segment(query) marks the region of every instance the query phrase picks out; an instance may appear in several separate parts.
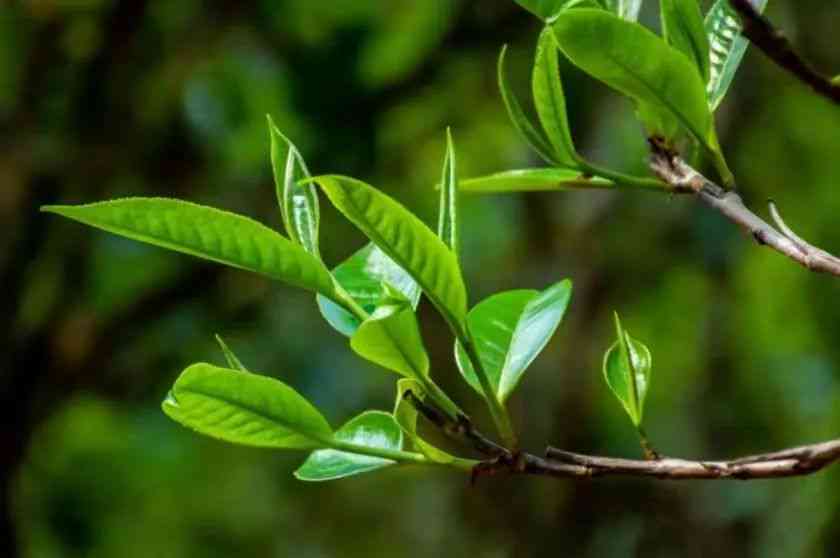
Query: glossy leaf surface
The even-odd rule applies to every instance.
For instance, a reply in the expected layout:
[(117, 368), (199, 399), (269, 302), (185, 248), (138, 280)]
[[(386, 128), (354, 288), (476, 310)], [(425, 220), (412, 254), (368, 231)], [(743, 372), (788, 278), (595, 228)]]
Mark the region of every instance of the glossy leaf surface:
[(693, 135), (710, 151), (716, 149), (711, 117), (707, 106), (704, 85), (699, 74), (687, 58), (655, 34), (638, 24), (622, 20), (602, 10), (576, 9), (562, 12), (552, 26), (561, 49), (572, 62), (586, 72), (636, 101), (639, 114), (652, 134), (660, 134), (672, 140), (675, 121)]
[[(421, 294), (421, 289), (414, 279), (373, 243), (369, 243), (333, 269), (333, 277), (350, 296), (368, 313), (373, 313), (380, 302), (384, 293), (383, 283), (390, 285), (400, 291), (412, 304), (412, 308), (416, 308)], [(353, 335), (361, 323), (357, 317), (328, 298), (318, 295), (317, 300), (320, 311), (329, 324), (341, 333), (349, 337)]]
[(295, 146), (274, 124), (270, 116), (268, 118), (271, 160), (278, 202), (280, 206), (284, 224), (290, 238), (302, 246), (313, 255), (319, 256), (318, 241), (320, 214), (316, 186), (312, 184), (297, 184), (300, 181), (311, 177), (303, 157)]
[(335, 294), (333, 280), (323, 263), (301, 247), (265, 226), (244, 216), (184, 201), (161, 198), (127, 198), (80, 206), (48, 206), (43, 209), (103, 230), (129, 238), (250, 271), (333, 298)]
[[(542, 292), (531, 290), (508, 291), (491, 296), (474, 307), (468, 315), (468, 322), (477, 350), (489, 379), (500, 401), (504, 401), (512, 394), (528, 367), (544, 348), (556, 330), (568, 306), (572, 290), (571, 282), (565, 279)], [(456, 358), (460, 371), (468, 383), (478, 392), (483, 392), (467, 355), (460, 344), (456, 343)]]
[(596, 177), (584, 178), (580, 170), (552, 168), (535, 168), (531, 169), (521, 169), (506, 171), (489, 175), (462, 180), (460, 184), (462, 192), (479, 193), (492, 193), (542, 191), (562, 191), (582, 189), (602, 188), (606, 189), (615, 187), (612, 182)]
[(623, 19), (634, 22), (637, 21), (642, 4), (642, 0), (604, 0), (605, 7), (610, 10)]
[[(416, 316), (409, 302), (396, 292), (392, 291), (387, 293), (385, 298), (370, 317), (361, 324), (350, 340), (351, 348), (362, 357), (387, 369), (407, 377), (416, 378), (427, 378), (429, 371), (429, 360), (422, 341)], [(393, 288), (386, 286), (386, 290)]]
[(651, 353), (645, 345), (631, 337), (622, 327), (619, 319), (616, 314), (615, 321), (617, 340), (605, 354), (603, 365), (603, 373), (608, 386), (620, 402), (630, 417), (634, 425), (639, 426), (643, 419), (644, 402), (649, 388), (652, 363)]
[[(742, 27), (739, 17), (727, 0), (716, 0), (705, 19), (705, 29), (710, 46), (710, 78), (707, 85), (707, 89), (709, 105), (713, 111), (719, 106), (726, 94), (732, 82), (749, 44), (748, 40), (741, 35)], [(749, 0), (759, 13), (763, 13), (768, 0)]]
[(287, 385), (272, 378), (200, 363), (188, 367), (176, 381), (169, 395), (162, 405), (163, 410), (170, 418), (200, 433), (229, 442), (260, 447), (306, 449), (325, 447), (331, 441), (332, 431), (326, 420), (308, 401)]
[[(324, 481), (337, 479), (377, 470), (396, 464), (393, 460), (332, 449), (321, 449), (313, 452), (294, 474), (298, 479), (306, 481)], [(403, 437), (401, 429), (390, 414), (379, 411), (366, 411), (349, 421), (334, 433), (335, 439), (365, 447), (396, 450), (401, 450)]]
[(447, 142), (442, 173), (440, 193), (438, 228), (438, 235), (455, 255), (457, 259), (459, 253), (459, 212), (458, 199), (459, 189), (455, 151), (450, 130), (447, 128)]
[(550, 27), (546, 27), (541, 33), (538, 42), (532, 76), (532, 88), (535, 105), (539, 119), (551, 145), (555, 160), (563, 167), (573, 168), (577, 166), (575, 150), (568, 121), (565, 98), (559, 72), (558, 55), (558, 46)]
[(698, 0), (660, 0), (660, 11), (663, 34), (667, 42), (694, 62), (704, 82), (708, 81), (710, 77), (709, 43), (705, 29), (703, 17)]
[(456, 332), (463, 331), (467, 304), (466, 290), (457, 259), (440, 238), (413, 214), (400, 204), (382, 192), (360, 181), (351, 178), (331, 175), (318, 177), (317, 181), (335, 206), (367, 236), (401, 267), (410, 274)]

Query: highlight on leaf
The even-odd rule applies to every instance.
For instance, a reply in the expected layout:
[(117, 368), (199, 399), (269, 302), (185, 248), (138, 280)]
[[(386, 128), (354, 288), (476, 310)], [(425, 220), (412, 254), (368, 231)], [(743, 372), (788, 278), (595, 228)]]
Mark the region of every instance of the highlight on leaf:
[(631, 337), (623, 328), (616, 312), (614, 319), (617, 339), (605, 354), (603, 364), (603, 374), (606, 382), (610, 389), (621, 404), (636, 427), (640, 428), (643, 418), (644, 404), (650, 384), (652, 361), (651, 353), (645, 345)]
[(615, 183), (602, 178), (585, 176), (580, 170), (555, 168), (533, 168), (505, 171), (484, 176), (465, 179), (460, 182), (461, 190), (468, 193), (497, 193), (518, 192), (567, 191), (579, 189), (610, 189), (615, 188)]

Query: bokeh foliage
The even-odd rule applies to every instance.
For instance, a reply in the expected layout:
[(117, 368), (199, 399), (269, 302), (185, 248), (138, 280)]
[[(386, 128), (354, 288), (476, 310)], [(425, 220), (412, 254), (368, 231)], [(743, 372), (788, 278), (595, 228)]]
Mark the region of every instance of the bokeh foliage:
[[(39, 215), (34, 209), (45, 203), (80, 203), (129, 194), (175, 196), (236, 210), (278, 227), (265, 127), (267, 111), (303, 153), (313, 173), (346, 173), (377, 184), (434, 224), (446, 125), (453, 127), (462, 177), (537, 164), (508, 123), (494, 80), (500, 44), (510, 43), (506, 66), (519, 97), (526, 98), (539, 23), (511, 1), (414, 0), (399, 8), (385, 0), (218, 2), (147, 0), (27, 0), (0, 6), (0, 260), (4, 349), (0, 377), (9, 517), (24, 556), (429, 556), (530, 556), (549, 548), (574, 556), (832, 556), (840, 552), (840, 473), (833, 469), (816, 477), (767, 483), (666, 485), (644, 481), (585, 482), (492, 478), (471, 489), (463, 476), (410, 469), (315, 486), (295, 482), (291, 474), (301, 456), (245, 449), (201, 439), (164, 418), (157, 405), (180, 369), (197, 359), (223, 363), (212, 335), (220, 332), (248, 366), (283, 379), (324, 410), (332, 424), (342, 424), (362, 408), (391, 408), (394, 382), (353, 356), (344, 339), (322, 322), (312, 297), (244, 273), (221, 269)], [(834, 437), (840, 425), (840, 347), (835, 341), (840, 322), (837, 281), (808, 273), (777, 255), (755, 247), (728, 223), (688, 199), (649, 194), (584, 192), (472, 198), (463, 201), (462, 258), (473, 304), (502, 289), (546, 287), (563, 276), (575, 280), (575, 295), (563, 325), (509, 404), (528, 448), (552, 445), (600, 453), (638, 455), (635, 434), (601, 380), (601, 355), (614, 339), (612, 312), (656, 354), (656, 381), (648, 394), (644, 425), (659, 450), (672, 455), (721, 457)], [(772, 196), (803, 236), (828, 249), (840, 247), (837, 147), (840, 143), (840, 111), (814, 96), (752, 50), (719, 111), (721, 141), (745, 198), (756, 208)], [(575, 144), (586, 156), (635, 172), (645, 172), (645, 144), (629, 104), (560, 61)], [(840, 7), (825, 2), (777, 0), (767, 10), (818, 67), (840, 69), (833, 31)], [(458, 377), (446, 328), (426, 302), (420, 320), (437, 378), (480, 420), (487, 421), (479, 401)], [(332, 209), (324, 209), (321, 252), (336, 264), (365, 243)], [(653, 1), (641, 18), (656, 27)]]

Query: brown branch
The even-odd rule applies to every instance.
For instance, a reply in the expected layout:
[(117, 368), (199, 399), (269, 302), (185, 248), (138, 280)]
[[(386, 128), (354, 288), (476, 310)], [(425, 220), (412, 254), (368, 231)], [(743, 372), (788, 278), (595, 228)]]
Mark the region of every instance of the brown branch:
[(810, 65), (797, 54), (788, 39), (754, 8), (750, 0), (729, 0), (731, 5), (741, 17), (743, 29), (742, 33), (758, 48), (778, 65), (792, 74), (799, 80), (808, 85), (817, 93), (835, 103), (840, 105), (840, 84), (834, 83), (827, 77), (814, 70)]
[(786, 256), (810, 270), (840, 276), (840, 258), (810, 244), (797, 235), (784, 223), (774, 204), (770, 202), (770, 211), (776, 227), (767, 222), (751, 211), (736, 192), (723, 189), (702, 175), (674, 154), (658, 147), (655, 142), (651, 142), (652, 148), (651, 167), (660, 179), (668, 183), (675, 192), (693, 193), (703, 202), (743, 229), (760, 245), (766, 246)]

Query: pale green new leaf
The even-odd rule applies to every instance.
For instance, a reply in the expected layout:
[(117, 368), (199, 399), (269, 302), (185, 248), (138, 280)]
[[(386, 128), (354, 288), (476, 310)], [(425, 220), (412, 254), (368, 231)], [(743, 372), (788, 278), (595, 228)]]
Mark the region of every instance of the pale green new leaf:
[(553, 156), (551, 146), (541, 131), (536, 128), (525, 114), (516, 97), (513, 93), (508, 82), (504, 66), (507, 49), (507, 44), (502, 49), (498, 60), (497, 71), (498, 83), (503, 102), (512, 123), (522, 138), (539, 156), (551, 165), (560, 166)]
[(644, 344), (632, 338), (622, 327), (617, 314), (615, 320), (617, 340), (605, 354), (603, 365), (603, 373), (608, 386), (627, 412), (633, 423), (637, 427), (641, 425), (643, 418), (644, 405), (650, 382), (652, 359), (650, 351)]
[(228, 346), (220, 336), (216, 335), (215, 337), (222, 351), (230, 369), (237, 370), (243, 372), (248, 372), (247, 368), (243, 365), (241, 361)]
[(704, 82), (708, 82), (710, 75), (709, 43), (704, 26), (703, 17), (698, 0), (660, 0), (660, 10), (663, 35), (666, 41), (674, 47), (685, 54), (696, 66)]
[(246, 217), (212, 208), (178, 200), (162, 198), (127, 198), (79, 206), (46, 206), (42, 209), (118, 235), (261, 274), (297, 287), (320, 293), (335, 300), (336, 296), (333, 280), (324, 264), (301, 247), (263, 225)]
[[(544, 348), (556, 330), (567, 308), (571, 296), (572, 286), (570, 280), (564, 280), (541, 292), (533, 290), (519, 290), (503, 292), (492, 296), (479, 303), (470, 311), (467, 320), (477, 351), (489, 380), (499, 400), (503, 402), (512, 394), (528, 367)], [(463, 377), (479, 394), (483, 391), (468, 356), (460, 344), (456, 342), (456, 360)]]
[(623, 19), (634, 22), (637, 21), (642, 4), (642, 0), (604, 0), (605, 7)]
[(564, 8), (565, 4), (569, 3), (569, 0), (515, 0), (518, 4), (541, 19), (545, 20), (550, 18)]
[(332, 431), (326, 420), (308, 401), (287, 385), (272, 378), (214, 366), (209, 364), (199, 363), (189, 367), (180, 375), (162, 406), (165, 413), (174, 420), (200, 433), (229, 442), (253, 446), (271, 448), (311, 449), (330, 446)]
[(302, 246), (310, 253), (319, 257), (318, 241), (319, 227), (319, 207), (316, 187), (312, 184), (299, 184), (299, 181), (310, 178), (310, 174), (304, 160), (295, 145), (275, 126), (271, 116), (267, 115), (270, 139), (270, 152), (277, 197), (285, 227), (290, 238)]
[[(705, 29), (710, 45), (710, 77), (707, 85), (708, 101), (709, 105), (713, 111), (719, 106), (726, 94), (732, 82), (749, 44), (748, 40), (741, 35), (742, 26), (738, 15), (726, 0), (716, 0), (705, 19)], [(759, 13), (763, 13), (768, 0), (749, 0)]]
[(315, 178), (332, 203), (372, 241), (402, 268), (411, 275), (457, 334), (463, 333), (467, 304), (466, 289), (456, 257), (436, 234), (406, 208), (382, 192), (363, 182), (347, 177), (331, 175)]
[(554, 157), (560, 167), (577, 168), (577, 157), (570, 131), (566, 109), (565, 98), (559, 72), (558, 55), (558, 46), (550, 27), (545, 27), (541, 33), (538, 42), (532, 76), (532, 88), (535, 105), (539, 119), (551, 145)]
[(471, 193), (495, 193), (516, 192), (561, 191), (598, 188), (607, 189), (614, 188), (614, 184), (610, 181), (596, 177), (584, 177), (580, 170), (552, 168), (533, 168), (506, 171), (484, 176), (465, 179), (460, 182), (461, 191)]
[[(313, 452), (294, 474), (298, 479), (306, 481), (324, 481), (337, 479), (373, 471), (396, 464), (393, 460), (333, 449), (322, 449)], [(402, 431), (390, 414), (379, 411), (366, 411), (352, 419), (335, 432), (334, 439), (364, 447), (392, 450), (402, 450), (403, 438)]]
[(409, 301), (391, 287), (385, 285), (386, 296), (370, 317), (361, 324), (353, 335), (350, 342), (351, 347), (358, 355), (387, 369), (409, 378), (426, 379), (429, 373), (429, 359), (424, 347), (416, 316)]
[(397, 381), (397, 394), (393, 416), (412, 445), (425, 456), (435, 463), (448, 464), (455, 461), (455, 457), (448, 453), (441, 450), (422, 439), (417, 432), (418, 411), (409, 399), (407, 392), (411, 391), (411, 396), (422, 401), (427, 397), (423, 387), (416, 379), (403, 378)]
[(455, 255), (457, 259), (459, 253), (459, 222), (460, 218), (458, 200), (459, 188), (454, 147), (450, 130), (447, 127), (447, 141), (442, 173), (440, 193), (438, 229), (438, 235)]
[[(383, 297), (384, 291), (383, 284), (387, 284), (395, 288), (412, 303), (412, 309), (417, 307), (422, 291), (414, 279), (381, 250), (372, 243), (368, 244), (332, 270), (333, 277), (346, 292), (368, 313), (373, 313)], [(341, 333), (349, 337), (353, 335), (361, 323), (360, 319), (339, 305), (327, 298), (319, 295), (317, 299), (320, 311), (329, 324)]]

